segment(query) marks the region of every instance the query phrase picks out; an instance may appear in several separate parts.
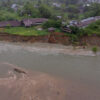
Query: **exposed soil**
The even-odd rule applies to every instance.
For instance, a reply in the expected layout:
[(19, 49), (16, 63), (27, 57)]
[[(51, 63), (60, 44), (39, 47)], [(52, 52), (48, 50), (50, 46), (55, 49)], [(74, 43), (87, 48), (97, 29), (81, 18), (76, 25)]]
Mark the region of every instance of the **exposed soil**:
[[(70, 37), (69, 37), (63, 33), (57, 32), (55, 32), (48, 35), (42, 36), (26, 36), (14, 35), (6, 33), (0, 33), (0, 40), (2, 41), (17, 42), (26, 42), (33, 43), (37, 42), (48, 43), (54, 43), (58, 44), (69, 45), (73, 43), (70, 41)], [(83, 46), (81, 45), (87, 45), (94, 46), (95, 45), (100, 46), (100, 37), (98, 36), (84, 36), (82, 37), (81, 37), (79, 41), (79, 45)]]
[(1, 41), (5, 40), (3, 41), (17, 42), (28, 42), (32, 43), (37, 42), (53, 43), (67, 44), (71, 43), (69, 41), (69, 37), (66, 36), (62, 33), (55, 33), (44, 36), (27, 36), (13, 35), (6, 33), (0, 33), (0, 39)]

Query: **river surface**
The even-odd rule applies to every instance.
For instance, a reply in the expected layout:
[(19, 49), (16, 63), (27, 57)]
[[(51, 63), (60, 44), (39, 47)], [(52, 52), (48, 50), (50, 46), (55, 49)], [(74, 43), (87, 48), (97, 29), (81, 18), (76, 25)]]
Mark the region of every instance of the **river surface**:
[[(100, 56), (88, 56), (70, 55), (64, 54), (57, 51), (58, 49), (53, 51), (53, 48), (50, 52), (50, 50), (43, 49), (39, 49), (39, 45), (42, 45), (42, 44), (22, 44), (15, 44), (3, 42), (0, 42), (0, 61), (1, 63), (4, 62), (16, 65), (30, 70), (34, 70), (47, 73), (55, 76), (63, 78), (66, 80), (71, 80), (78, 83), (86, 84), (87, 86), (91, 86), (98, 90), (99, 92), (100, 88)], [(49, 47), (51, 50), (52, 46), (51, 45), (49, 46), (43, 44), (42, 48), (43, 47), (44, 48)], [(57, 48), (61, 46), (56, 45), (52, 45), (56, 48)], [(95, 99), (98, 100), (100, 99)], [(61, 47), (62, 49), (62, 46)]]

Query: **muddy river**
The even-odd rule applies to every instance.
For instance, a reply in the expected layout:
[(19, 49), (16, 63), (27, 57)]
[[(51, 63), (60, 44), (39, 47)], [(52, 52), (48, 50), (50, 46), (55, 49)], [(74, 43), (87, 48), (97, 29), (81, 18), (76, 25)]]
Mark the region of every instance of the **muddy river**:
[[(100, 93), (100, 56), (94, 56), (86, 55), (88, 56), (72, 55), (68, 55), (61, 52), (59, 52), (59, 48), (63, 48), (64, 47), (60, 45), (56, 45), (42, 44), (37, 43), (35, 44), (18, 44), (20, 43), (15, 44), (3, 42), (0, 42), (0, 63), (8, 63), (16, 65), (30, 70), (42, 72), (52, 75), (62, 78), (66, 80), (69, 80), (76, 83), (77, 84), (82, 84), (86, 85), (90, 89), (96, 93), (96, 92)], [(100, 98), (97, 97), (95, 100), (100, 100)], [(0, 75), (1, 74), (4, 72), (0, 71)], [(91, 97), (93, 95), (92, 93)], [(53, 49), (54, 47), (54, 51)], [(46, 49), (47, 48), (49, 49)]]

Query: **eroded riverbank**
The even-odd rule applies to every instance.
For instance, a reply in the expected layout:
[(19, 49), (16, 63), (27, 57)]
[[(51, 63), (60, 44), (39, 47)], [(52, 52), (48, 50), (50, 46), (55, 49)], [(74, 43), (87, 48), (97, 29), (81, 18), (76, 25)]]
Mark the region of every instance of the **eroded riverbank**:
[[(39, 36), (26, 36), (13, 34), (5, 33), (0, 32), (0, 41), (16, 42), (27, 43), (37, 43), (35, 42), (43, 43), (47, 43), (58, 44), (67, 45), (68, 46), (73, 44), (71, 37), (66, 34), (58, 32), (51, 33), (47, 35)], [(77, 43), (74, 41), (76, 44), (76, 45), (83, 46), (85, 45), (90, 46), (100, 46), (100, 36), (94, 35), (90, 36), (84, 36), (80, 37), (77, 41)]]

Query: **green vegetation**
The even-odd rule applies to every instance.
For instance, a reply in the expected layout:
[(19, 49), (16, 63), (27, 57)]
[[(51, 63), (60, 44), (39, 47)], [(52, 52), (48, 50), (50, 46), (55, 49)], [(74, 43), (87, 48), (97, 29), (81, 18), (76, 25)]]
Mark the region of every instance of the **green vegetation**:
[(96, 46), (92, 48), (92, 51), (95, 53), (97, 53), (98, 49)]
[[(58, 16), (62, 16), (62, 20), (66, 22), (71, 21), (69, 20), (75, 19), (80, 20), (80, 19), (89, 17), (94, 16), (100, 16), (100, 4), (98, 3), (90, 3), (89, 7), (88, 5), (87, 7), (84, 2), (80, 2), (80, 0), (53, 0), (55, 1), (49, 0), (0, 0), (0, 21), (5, 20), (12, 20), (17, 19), (28, 18), (28, 17), (30, 18), (43, 17), (51, 19), (55, 19), (57, 15)], [(60, 3), (60, 5), (61, 6), (57, 7), (52, 4), (56, 2), (59, 6)], [(17, 4), (16, 5), (13, 9), (12, 6), (13, 4)]]
[(45, 30), (37, 30), (36, 28), (32, 27), (28, 28), (22, 27), (14, 27), (12, 28), (11, 26), (10, 28), (6, 28), (5, 27), (4, 32), (6, 32), (10, 34), (14, 34), (28, 36), (36, 36), (45, 35), (49, 33)]
[(59, 20), (48, 20), (47, 22), (43, 24), (43, 27), (46, 28), (52, 27), (59, 28), (61, 27), (61, 21)]
[(100, 20), (98, 21), (97, 21), (91, 24), (87, 27), (84, 29), (86, 35), (90, 35), (88, 36), (95, 34), (100, 36)]
[[(86, 6), (84, 2), (82, 3), (79, 2), (79, 0), (54, 0), (56, 1), (48, 0), (1, 0), (0, 3), (0, 21), (13, 20), (20, 20), (26, 18), (37, 18), (42, 17), (47, 18), (50, 20), (42, 25), (42, 27), (45, 29), (41, 31), (39, 31), (33, 27), (27, 28), (22, 27), (10, 28), (10, 26), (8, 25), (9, 28), (6, 28), (5, 31), (6, 32), (13, 34), (26, 35), (43, 35), (48, 34), (47, 29), (47, 28), (52, 27), (53, 27), (57, 28), (57, 32), (61, 32), (61, 28), (62, 26), (61, 22), (65, 22), (65, 25), (67, 25), (69, 21), (74, 19), (77, 20), (82, 20), (80, 19), (85, 18), (93, 16), (100, 16), (100, 4), (98, 3), (90, 3), (89, 6)], [(94, 34), (99, 35), (100, 35), (100, 21), (96, 21), (98, 22), (93, 23), (87, 27), (83, 29), (76, 27), (71, 27), (69, 28), (73, 31), (69, 34), (70, 33), (65, 33), (68, 34), (70, 36), (72, 41), (78, 41), (80, 37), (84, 35), (88, 35), (89, 36)], [(52, 4), (56, 2), (59, 6), (60, 3), (60, 5), (61, 6), (57, 7)], [(57, 20), (57, 16), (61, 16), (61, 19), (59, 20)], [(12, 8), (12, 6), (13, 4), (18, 5), (14, 8)]]

